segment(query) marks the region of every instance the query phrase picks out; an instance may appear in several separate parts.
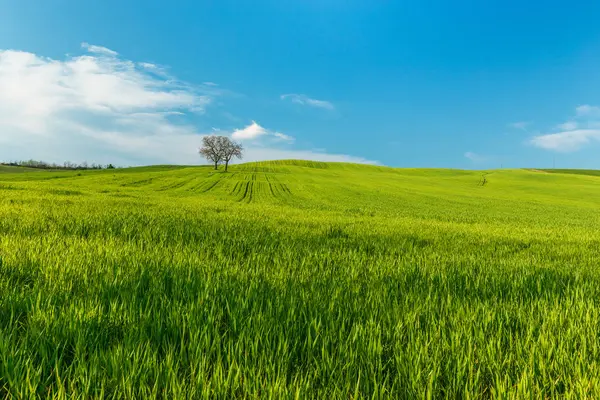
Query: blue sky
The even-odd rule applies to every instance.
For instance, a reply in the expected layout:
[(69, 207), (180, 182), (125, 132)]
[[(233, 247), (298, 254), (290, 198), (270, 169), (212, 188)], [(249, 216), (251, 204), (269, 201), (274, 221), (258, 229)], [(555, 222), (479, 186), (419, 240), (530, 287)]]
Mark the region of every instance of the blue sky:
[(471, 168), (524, 167), (557, 167), (600, 168), (600, 13), (600, 2), (444, 1), (273, 0), (239, 1), (60, 1), (0, 1), (0, 159), (42, 158), (51, 161), (88, 161), (126, 165), (164, 163), (203, 163), (196, 151), (202, 134), (227, 134), (245, 143), (247, 160), (282, 158), (308, 158), (338, 161), (377, 162), (388, 166)]

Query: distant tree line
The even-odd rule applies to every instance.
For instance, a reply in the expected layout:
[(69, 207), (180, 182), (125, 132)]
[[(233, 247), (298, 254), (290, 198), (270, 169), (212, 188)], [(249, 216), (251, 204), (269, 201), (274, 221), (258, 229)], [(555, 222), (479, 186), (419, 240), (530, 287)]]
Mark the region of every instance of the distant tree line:
[(45, 161), (30, 160), (25, 161), (19, 161), (4, 163), (0, 163), (0, 165), (43, 169), (64, 170), (92, 170), (109, 169), (113, 169), (116, 167), (112, 164), (103, 165), (94, 163), (90, 164), (86, 162), (78, 163), (69, 162), (67, 161), (62, 164), (43, 162)]

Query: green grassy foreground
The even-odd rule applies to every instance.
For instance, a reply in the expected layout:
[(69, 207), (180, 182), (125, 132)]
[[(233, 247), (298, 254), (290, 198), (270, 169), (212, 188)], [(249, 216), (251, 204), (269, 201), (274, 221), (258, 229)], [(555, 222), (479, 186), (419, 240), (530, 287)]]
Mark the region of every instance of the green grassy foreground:
[(450, 170), (402, 170), (382, 167), (288, 161), (237, 165), (227, 174), (202, 167), (156, 167), (84, 172), (14, 172), (4, 167), (0, 172), (0, 398), (253, 398), (465, 398), (600, 398), (600, 177), (515, 170), (489, 171), (486, 186), (478, 186), (481, 172)]

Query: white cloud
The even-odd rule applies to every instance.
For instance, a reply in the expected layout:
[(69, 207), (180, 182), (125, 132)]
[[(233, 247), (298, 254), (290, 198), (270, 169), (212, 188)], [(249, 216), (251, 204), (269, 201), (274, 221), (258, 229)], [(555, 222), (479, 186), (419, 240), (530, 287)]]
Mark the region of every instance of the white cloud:
[(92, 53), (101, 54), (107, 56), (114, 57), (118, 55), (118, 53), (105, 47), (99, 46), (91, 45), (85, 42), (81, 44), (81, 47), (85, 49), (89, 52)]
[(268, 133), (266, 129), (261, 126), (254, 121), (252, 123), (244, 128), (234, 130), (231, 136), (235, 139), (240, 140), (248, 140), (255, 139)]
[(134, 163), (148, 161), (167, 161), (166, 153), (150, 143), (166, 143), (175, 137), (187, 137), (199, 142), (199, 135), (192, 126), (175, 123), (172, 119), (191, 112), (202, 112), (212, 99), (187, 84), (148, 73), (146, 69), (156, 67), (152, 64), (138, 64), (118, 58), (116, 52), (102, 47), (82, 44), (91, 53), (62, 60), (55, 60), (20, 51), (0, 51), (0, 159), (36, 158), (58, 162), (66, 160), (79, 161), (86, 159), (91, 162), (111, 162), (112, 157), (127, 159)]
[(254, 140), (263, 137), (270, 136), (282, 141), (292, 142), (295, 140), (292, 136), (286, 135), (282, 133), (268, 130), (261, 126), (253, 120), (251, 124), (241, 129), (235, 129), (231, 135), (233, 139), (244, 141)]
[(328, 110), (332, 110), (336, 107), (330, 102), (322, 100), (313, 99), (305, 95), (301, 94), (285, 94), (280, 96), (281, 100), (284, 100), (288, 99), (297, 104), (309, 106)]
[[(183, 164), (198, 164), (203, 162), (197, 152), (203, 135), (191, 122), (191, 118), (203, 116), (207, 106), (217, 103), (215, 99), (227, 92), (208, 84), (196, 86), (178, 80), (166, 72), (166, 68), (150, 63), (124, 60), (113, 50), (84, 43), (85, 54), (61, 59), (50, 59), (26, 51), (0, 50), (0, 160), (41, 159), (49, 162), (82, 161), (123, 165), (138, 165), (164, 163)], [(361, 158), (320, 152), (273, 148), (277, 143), (292, 142), (294, 138), (280, 132), (271, 131), (254, 122), (248, 126), (234, 131), (220, 132), (245, 140), (245, 160), (290, 158), (329, 161), (372, 162)], [(220, 110), (216, 115), (226, 114), (227, 110)]]
[(588, 105), (581, 105), (576, 108), (575, 113), (575, 120), (571, 119), (564, 123), (558, 125), (555, 132), (551, 132), (534, 136), (528, 141), (532, 145), (547, 150), (562, 152), (574, 152), (595, 141), (600, 141), (600, 107)]
[(563, 152), (572, 152), (580, 149), (580, 148), (594, 140), (600, 140), (600, 130), (592, 129), (580, 129), (578, 130), (574, 130), (536, 136), (529, 141), (535, 146), (548, 150)]
[(477, 163), (482, 162), (486, 160), (486, 157), (480, 155), (472, 152), (467, 152), (463, 154), (465, 157), (475, 163)]

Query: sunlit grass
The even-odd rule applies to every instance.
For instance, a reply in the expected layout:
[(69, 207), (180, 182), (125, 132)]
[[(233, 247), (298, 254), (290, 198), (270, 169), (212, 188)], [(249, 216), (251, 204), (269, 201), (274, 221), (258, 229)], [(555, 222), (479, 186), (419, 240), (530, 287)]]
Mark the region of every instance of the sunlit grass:
[(402, 170), (370, 166), (285, 161), (239, 165), (226, 174), (206, 168), (149, 167), (109, 171), (0, 173), (0, 398), (478, 398), (598, 398), (600, 394), (600, 273), (597, 265), (600, 258), (600, 177), (513, 170), (490, 171), (485, 187), (478, 186), (482, 172), (441, 170)]

